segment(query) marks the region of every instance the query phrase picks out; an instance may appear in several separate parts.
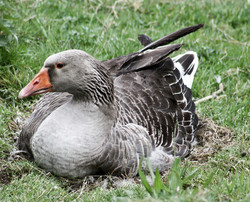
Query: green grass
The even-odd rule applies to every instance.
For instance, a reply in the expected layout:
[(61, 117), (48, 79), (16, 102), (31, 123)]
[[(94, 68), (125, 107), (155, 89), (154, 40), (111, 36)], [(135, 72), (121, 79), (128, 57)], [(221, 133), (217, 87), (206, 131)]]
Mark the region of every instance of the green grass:
[[(193, 94), (195, 99), (199, 99), (211, 94), (219, 88), (214, 76), (220, 76), (224, 89), (225, 97), (204, 102), (197, 106), (200, 116), (213, 119), (217, 124), (229, 128), (234, 131), (231, 146), (218, 151), (204, 163), (188, 161), (188, 169), (201, 167), (193, 178), (184, 183), (183, 178), (178, 182), (186, 185), (179, 191), (169, 191), (162, 199), (173, 201), (249, 201), (250, 196), (249, 130), (249, 112), (250, 106), (249, 91), (249, 41), (250, 31), (249, 26), (250, 10), (248, 1), (210, 0), (143, 1), (97, 1), (62, 0), (54, 1), (50, 0), (34, 1), (2, 0), (0, 4), (0, 134), (0, 201), (52, 200), (61, 201), (81, 200), (86, 201), (151, 200), (150, 195), (141, 184), (130, 187), (102, 189), (96, 188), (91, 190), (82, 185), (83, 180), (79, 182), (79, 187), (74, 189), (67, 180), (56, 177), (41, 170), (33, 163), (21, 158), (10, 159), (10, 153), (15, 147), (15, 142), (20, 128), (17, 123), (17, 119), (27, 117), (38, 97), (29, 98), (24, 100), (17, 100), (18, 92), (27, 84), (42, 66), (45, 59), (53, 53), (68, 49), (82, 49), (101, 60), (112, 58), (139, 50), (141, 46), (136, 38), (138, 34), (145, 33), (155, 40), (167, 34), (184, 27), (205, 22), (205, 27), (201, 30), (177, 41), (179, 43), (184, 42), (184, 46), (177, 54), (187, 50), (194, 50), (199, 54), (200, 65), (193, 86)], [(205, 182), (213, 174), (212, 178), (205, 187)], [(167, 175), (167, 179), (172, 178)]]

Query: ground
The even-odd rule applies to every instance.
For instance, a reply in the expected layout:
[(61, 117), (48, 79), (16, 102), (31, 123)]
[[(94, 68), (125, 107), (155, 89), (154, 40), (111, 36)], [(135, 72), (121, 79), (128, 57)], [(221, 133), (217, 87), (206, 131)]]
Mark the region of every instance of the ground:
[[(126, 0), (112, 1), (48, 0), (27, 0), (23, 1), (15, 0), (11, 1), (3, 0), (0, 4), (0, 105), (0, 201), (66, 200), (101, 201), (121, 200), (126, 201), (147, 201), (158, 200), (181, 201), (249, 201), (250, 196), (249, 125), (249, 90), (249, 20), (250, 14), (249, 1), (217, 0), (206, 1), (200, 0), (178, 0), (174, 1), (162, 0)], [(100, 177), (94, 176), (76, 180), (69, 180), (55, 176), (42, 170), (34, 163), (14, 154), (16, 140), (21, 129), (23, 122), (29, 115), (39, 96), (19, 101), (17, 97), (19, 91), (29, 82), (42, 66), (45, 59), (53, 53), (73, 48), (84, 50), (100, 60), (104, 60), (133, 52), (142, 48), (137, 39), (137, 34), (146, 34), (154, 40), (179, 29), (199, 23), (205, 23), (205, 27), (197, 32), (178, 40), (177, 43), (184, 43), (183, 48), (173, 55), (190, 50), (197, 51), (200, 63), (192, 89), (194, 98), (197, 103), (197, 109), (202, 125), (198, 138), (199, 142), (193, 149), (192, 154), (179, 165), (179, 169), (161, 174), (164, 187), (159, 193), (150, 195), (150, 189), (142, 181), (143, 177), (123, 180), (117, 177), (105, 176)], [(220, 89), (222, 83), (223, 88), (219, 94), (207, 100), (202, 100)], [(159, 184), (151, 185), (155, 191)], [(153, 179), (147, 178), (149, 184)]]

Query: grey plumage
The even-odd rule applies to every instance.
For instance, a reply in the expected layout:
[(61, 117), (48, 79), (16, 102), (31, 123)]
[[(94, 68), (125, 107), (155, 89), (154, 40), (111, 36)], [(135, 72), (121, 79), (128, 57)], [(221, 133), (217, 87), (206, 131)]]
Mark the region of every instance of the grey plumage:
[[(182, 44), (170, 45), (165, 45), (204, 26), (196, 25), (176, 32), (154, 42), (145, 35), (141, 35), (140, 40), (145, 47), (137, 52), (117, 58), (100, 62), (82, 51), (72, 50), (59, 53), (47, 59), (45, 63), (49, 71), (50, 80), (53, 85), (53, 89), (58, 92), (45, 94), (39, 101), (34, 111), (21, 132), (18, 142), (19, 149), (26, 152), (31, 159), (35, 156), (35, 160), (42, 167), (58, 175), (69, 177), (82, 177), (89, 174), (106, 173), (117, 175), (135, 175), (138, 170), (139, 160), (143, 157), (148, 157), (153, 167), (159, 167), (161, 171), (171, 166), (174, 156), (185, 157), (189, 154), (198, 121), (191, 91), (182, 81), (183, 76), (168, 55), (180, 48)], [(98, 138), (103, 136), (103, 141), (92, 150), (97, 152), (91, 155), (91, 151), (82, 151), (76, 150), (77, 155), (90, 153), (87, 157), (67, 161), (66, 166), (62, 159), (50, 152), (47, 160), (46, 151), (55, 151), (40, 144), (36, 137), (49, 136), (53, 133), (44, 135), (43, 129), (57, 112), (75, 104), (82, 108), (84, 112), (91, 117), (91, 107), (93, 107), (93, 117), (99, 118), (103, 116), (103, 123), (98, 122), (96, 127)], [(70, 69), (64, 68), (60, 70), (54, 68), (54, 60), (59, 61), (59, 58), (71, 58), (67, 61), (74, 61)], [(180, 64), (184, 67), (184, 74), (188, 74), (192, 71), (187, 68), (192, 62)], [(83, 134), (87, 136), (95, 138), (94, 134)], [(177, 62), (181, 61), (187, 56), (183, 55)], [(80, 70), (76, 65), (84, 63)], [(79, 72), (69, 74), (72, 69)], [(100, 131), (104, 128), (108, 128), (108, 131)], [(66, 75), (63, 80), (58, 77)], [(67, 151), (67, 143), (63, 143)], [(75, 77), (70, 79), (68, 75)], [(86, 128), (86, 131), (94, 131)], [(83, 107), (80, 102), (85, 103)], [(76, 85), (72, 82), (77, 81)], [(73, 151), (69, 150), (66, 154)]]

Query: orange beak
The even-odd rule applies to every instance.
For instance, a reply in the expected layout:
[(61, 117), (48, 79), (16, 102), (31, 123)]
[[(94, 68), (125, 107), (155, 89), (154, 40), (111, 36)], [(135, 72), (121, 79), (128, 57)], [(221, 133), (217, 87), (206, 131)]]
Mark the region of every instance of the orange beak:
[(40, 71), (33, 79), (29, 84), (20, 91), (19, 96), (18, 94), (19, 99), (22, 99), (29, 96), (41, 94), (47, 92), (52, 91), (52, 85), (50, 82), (49, 78), (48, 69), (43, 67)]

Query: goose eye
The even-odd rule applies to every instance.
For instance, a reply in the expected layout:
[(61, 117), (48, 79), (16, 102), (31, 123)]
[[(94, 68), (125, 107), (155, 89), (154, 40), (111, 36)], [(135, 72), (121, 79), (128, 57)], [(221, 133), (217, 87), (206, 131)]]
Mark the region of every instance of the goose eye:
[(62, 63), (57, 63), (56, 66), (56, 68), (60, 69), (64, 67), (64, 64)]

